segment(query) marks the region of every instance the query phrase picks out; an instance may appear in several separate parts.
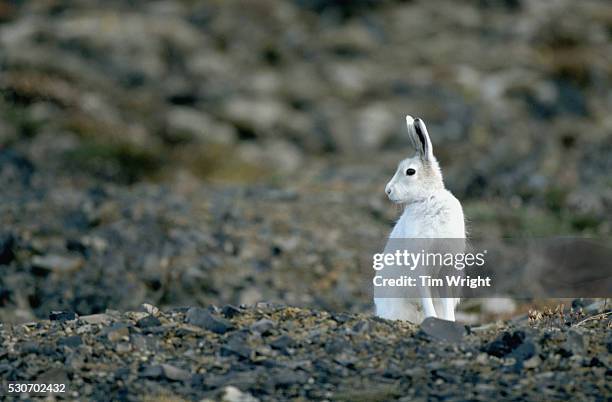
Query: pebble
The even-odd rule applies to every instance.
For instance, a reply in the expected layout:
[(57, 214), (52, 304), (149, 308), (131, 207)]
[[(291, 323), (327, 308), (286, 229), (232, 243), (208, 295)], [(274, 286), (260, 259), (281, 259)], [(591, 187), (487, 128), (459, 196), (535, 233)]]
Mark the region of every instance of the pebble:
[(186, 322), (190, 324), (195, 325), (218, 334), (224, 334), (234, 328), (231, 322), (222, 318), (214, 316), (206, 310), (196, 307), (188, 309), (186, 316)]
[(66, 274), (78, 270), (84, 263), (82, 257), (55, 255), (46, 255), (44, 256), (35, 256), (32, 260), (32, 267), (36, 272), (45, 273), (53, 272)]
[(588, 343), (586, 337), (577, 329), (570, 329), (567, 333), (567, 338), (564, 347), (574, 355), (584, 355), (588, 347)]
[(127, 353), (132, 351), (132, 346), (130, 343), (124, 342), (120, 342), (115, 346), (115, 351), (116, 349), (117, 353)]
[(64, 338), (59, 339), (58, 341), (58, 345), (61, 346), (65, 346), (71, 348), (75, 348), (81, 345), (82, 344), (82, 340), (81, 336), (75, 335), (76, 336), (71, 336)]
[(117, 327), (112, 327), (110, 328), (108, 333), (107, 334), (108, 339), (112, 342), (116, 342), (126, 340), (130, 339), (129, 338), (129, 328), (125, 326), (119, 326)]
[(106, 314), (91, 314), (93, 315), (80, 316), (79, 319), (80, 320), (87, 323), (94, 325), (108, 325), (112, 320), (110, 316)]
[(75, 313), (74, 312), (66, 311), (52, 311), (49, 315), (49, 319), (52, 321), (69, 321), (74, 320), (77, 318)]
[(242, 311), (241, 309), (233, 305), (228, 304), (222, 307), (222, 313), (225, 317), (230, 319), (239, 315)]
[(282, 350), (283, 351), (287, 351), (287, 349), (294, 346), (295, 345), (295, 341), (288, 335), (281, 335), (275, 339), (270, 342), (270, 346), (276, 349)]
[(185, 381), (190, 380), (191, 376), (190, 372), (179, 368), (169, 364), (162, 364), (161, 367), (163, 371), (164, 376), (168, 379), (174, 381)]
[(500, 336), (490, 343), (484, 346), (483, 350), (490, 355), (498, 357), (504, 357), (520, 346), (524, 341), (526, 336), (523, 331), (515, 331), (511, 333), (505, 330)]
[(146, 328), (159, 326), (161, 325), (161, 321), (156, 317), (152, 315), (149, 315), (137, 321), (136, 326), (140, 328)]
[(237, 388), (233, 386), (226, 386), (223, 391), (222, 402), (258, 402), (259, 400), (248, 393), (243, 392)]
[(261, 333), (259, 334), (265, 335), (269, 334), (272, 329), (276, 326), (276, 323), (268, 319), (261, 319), (251, 325), (250, 329), (254, 332)]

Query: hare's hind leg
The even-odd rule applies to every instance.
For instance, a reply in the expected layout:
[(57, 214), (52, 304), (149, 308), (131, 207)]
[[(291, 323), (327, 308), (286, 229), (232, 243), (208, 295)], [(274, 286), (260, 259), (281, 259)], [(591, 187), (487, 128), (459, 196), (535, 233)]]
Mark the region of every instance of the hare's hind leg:
[(421, 299), (421, 301), (425, 317), (437, 317), (437, 316), (433, 303), (432, 298), (427, 298), (425, 297)]
[(431, 297), (431, 291), (429, 287), (422, 286), (418, 288), (421, 295), (421, 302), (423, 310), (425, 317), (437, 317), (436, 311), (433, 303), (433, 299)]
[(454, 298), (443, 298), (441, 299), (442, 303), (442, 313), (440, 318), (451, 321), (455, 321), (455, 311), (456, 299)]

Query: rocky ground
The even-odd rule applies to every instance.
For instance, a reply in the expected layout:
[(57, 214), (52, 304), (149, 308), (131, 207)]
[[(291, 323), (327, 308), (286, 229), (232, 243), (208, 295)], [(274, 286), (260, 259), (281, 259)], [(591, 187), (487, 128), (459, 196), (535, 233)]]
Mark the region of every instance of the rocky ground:
[[(398, 211), (382, 193), (399, 160), (409, 153), (402, 116), (416, 114), (426, 121), (449, 188), (462, 200), (471, 235), (492, 238), (577, 234), (604, 238), (612, 233), (612, 127), (611, 10), (606, 1), (336, 1), (43, 1), (0, 1), (0, 315), (2, 338), (0, 369), (3, 379), (68, 378), (73, 398), (139, 399), (163, 395), (193, 399), (366, 399), (546, 399), (602, 400), (609, 396), (609, 317), (579, 321), (610, 310), (600, 303), (588, 310), (581, 300), (570, 310), (511, 320), (542, 303), (465, 301), (459, 315), (472, 329), (433, 327), (455, 334), (444, 343), (425, 328), (371, 319), (370, 253), (380, 250)], [(252, 307), (190, 310), (180, 306), (228, 305)], [(135, 312), (146, 302), (164, 311)], [(256, 305), (263, 301), (291, 307)]]
[(611, 327), (610, 314), (599, 314), (601, 305), (560, 309), (555, 311), (535, 312), (507, 323), (471, 327), (436, 319), (428, 319), (420, 326), (402, 322), (392, 322), (361, 314), (337, 313), (259, 303), (251, 307), (177, 308), (160, 312), (156, 307), (146, 305), (138, 311), (122, 313), (115, 311), (78, 317), (68, 312), (56, 312), (47, 320), (26, 324), (1, 326), (0, 371), (4, 379), (15, 381), (35, 381), (67, 384), (67, 393), (58, 398), (86, 400), (217, 400), (239, 402), (290, 400), (321, 400), (360, 401), (401, 400), (489, 401), (493, 400), (604, 401), (612, 394)]

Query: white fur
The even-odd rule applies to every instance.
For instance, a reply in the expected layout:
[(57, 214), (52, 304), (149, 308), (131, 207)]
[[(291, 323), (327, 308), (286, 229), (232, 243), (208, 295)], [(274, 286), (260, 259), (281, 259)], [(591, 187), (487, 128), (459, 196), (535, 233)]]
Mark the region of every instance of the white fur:
[[(431, 142), (424, 123), (407, 116), (406, 120), (411, 141), (416, 151), (416, 155), (401, 161), (395, 174), (386, 186), (385, 191), (391, 201), (404, 205), (405, 209), (390, 234), (390, 238), (465, 238), (465, 228), (463, 212), (460, 202), (444, 186), (439, 166), (433, 154)], [(404, 320), (419, 323), (426, 317), (430, 316), (455, 321), (455, 308), (460, 299), (455, 298), (428, 298), (428, 288), (420, 292), (420, 298), (374, 298), (377, 315), (383, 318)], [(417, 172), (413, 175), (406, 175), (407, 169), (413, 169)], [(421, 135), (419, 136), (415, 124), (419, 125)]]

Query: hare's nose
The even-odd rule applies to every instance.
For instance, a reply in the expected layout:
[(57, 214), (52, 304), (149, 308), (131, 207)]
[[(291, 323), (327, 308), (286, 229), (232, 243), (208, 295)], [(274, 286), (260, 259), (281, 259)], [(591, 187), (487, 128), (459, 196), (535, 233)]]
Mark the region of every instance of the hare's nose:
[(389, 195), (391, 194), (392, 190), (390, 186), (386, 186), (388, 187), (385, 190), (386, 194)]

